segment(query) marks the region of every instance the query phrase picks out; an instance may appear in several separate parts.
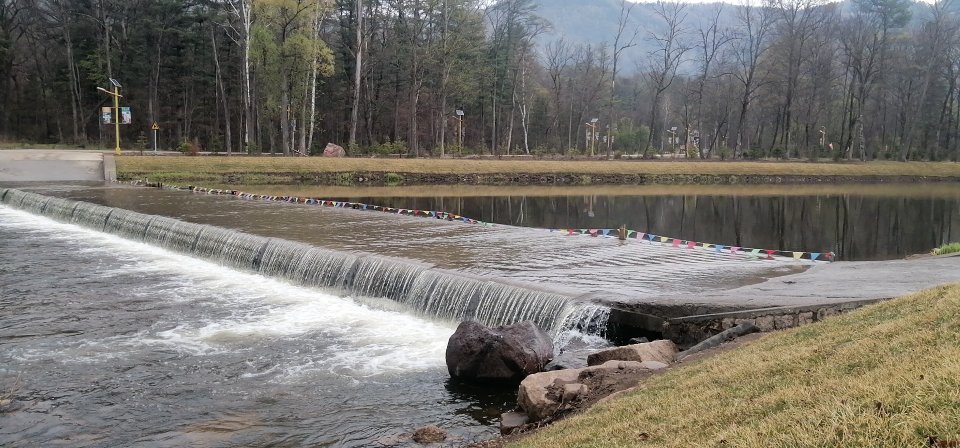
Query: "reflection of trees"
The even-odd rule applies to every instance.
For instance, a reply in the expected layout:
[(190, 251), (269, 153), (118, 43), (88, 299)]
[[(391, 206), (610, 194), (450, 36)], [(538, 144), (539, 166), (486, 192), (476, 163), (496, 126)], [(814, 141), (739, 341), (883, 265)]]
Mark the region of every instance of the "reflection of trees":
[(634, 230), (697, 241), (769, 249), (833, 251), (842, 259), (866, 259), (889, 258), (925, 252), (942, 243), (957, 239), (960, 234), (960, 222), (957, 218), (960, 201), (954, 198), (931, 199), (851, 196), (852, 195), (767, 197), (763, 196), (692, 196), (620, 196), (512, 197), (420, 198), (364, 199), (364, 201), (394, 207), (445, 210), (489, 222), (549, 228), (617, 228), (621, 223)]

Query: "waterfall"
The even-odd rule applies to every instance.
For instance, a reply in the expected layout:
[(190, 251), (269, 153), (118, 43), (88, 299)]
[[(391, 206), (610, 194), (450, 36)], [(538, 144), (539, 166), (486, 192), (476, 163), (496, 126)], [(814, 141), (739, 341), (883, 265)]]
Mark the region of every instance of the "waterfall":
[(369, 254), (354, 254), (330, 250), (276, 238), (270, 238), (212, 226), (186, 222), (167, 217), (143, 214), (127, 210), (58, 198), (12, 189), (0, 189), (0, 203), (61, 221), (75, 224), (216, 262), (234, 268), (280, 278), (304, 286), (336, 289), (354, 297), (388, 298), (421, 315), (457, 321), (476, 320), (487, 325), (504, 325), (529, 320), (555, 335), (571, 331), (602, 336), (609, 312), (607, 308), (576, 300), (572, 297), (496, 280), (437, 268), (433, 265)]

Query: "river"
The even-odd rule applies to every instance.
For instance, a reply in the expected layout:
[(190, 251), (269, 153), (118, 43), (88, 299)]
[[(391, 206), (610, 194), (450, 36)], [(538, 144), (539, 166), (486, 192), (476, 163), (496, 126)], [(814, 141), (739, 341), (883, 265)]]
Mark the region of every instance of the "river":
[[(499, 414), (513, 406), (512, 390), (465, 388), (449, 382), (442, 357), (456, 322), (335, 288), (317, 287), (238, 268), (0, 205), (0, 401), (9, 394), (13, 401), (0, 403), (0, 446), (375, 446), (394, 442), (417, 427), (434, 423), (450, 431), (457, 444), (494, 436)], [(833, 249), (846, 259), (882, 259), (925, 251), (960, 234), (960, 188), (951, 185), (890, 187), (885, 186), (733, 189), (727, 187), (548, 189), (354, 189), (289, 186), (243, 187), (245, 191), (347, 199), (402, 208), (444, 210), (498, 224), (492, 227), (382, 213), (239, 199), (235, 197), (112, 185), (28, 185), (32, 191), (299, 242), (354, 254), (409, 261), (425, 272), (452, 272), (479, 278), (495, 278), (565, 296), (616, 294), (635, 297), (730, 288), (805, 268), (811, 261), (763, 260), (642, 241), (569, 236), (548, 229), (629, 227), (647, 232), (712, 243), (824, 252)], [(590, 344), (603, 345), (595, 337), (579, 337)]]

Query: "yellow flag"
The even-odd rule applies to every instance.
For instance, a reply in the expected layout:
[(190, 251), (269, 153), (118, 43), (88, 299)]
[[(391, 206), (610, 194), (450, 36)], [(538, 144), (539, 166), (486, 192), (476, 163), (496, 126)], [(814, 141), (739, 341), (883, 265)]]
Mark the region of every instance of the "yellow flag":
[(799, 260), (802, 256), (805, 253), (801, 252), (793, 252), (793, 258), (797, 260)]

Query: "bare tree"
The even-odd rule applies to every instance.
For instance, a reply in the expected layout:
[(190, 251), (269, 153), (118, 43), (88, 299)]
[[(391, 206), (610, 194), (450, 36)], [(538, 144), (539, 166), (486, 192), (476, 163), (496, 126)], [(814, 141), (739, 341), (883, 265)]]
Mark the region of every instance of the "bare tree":
[[(701, 23), (699, 29), (699, 38), (697, 46), (699, 69), (696, 88), (697, 104), (696, 117), (694, 126), (699, 135), (705, 135), (704, 122), (704, 100), (706, 85), (711, 76), (722, 76), (722, 74), (715, 74), (711, 71), (717, 58), (726, 45), (733, 39), (729, 32), (720, 29), (719, 25), (723, 7), (723, 3), (718, 3), (713, 13), (705, 23)], [(712, 148), (712, 144), (717, 138), (710, 138), (710, 145), (699, 144), (699, 158), (706, 158), (708, 149)], [(718, 132), (720, 126), (716, 125), (714, 135)]]
[(252, 0), (229, 0), (228, 4), (231, 12), (238, 22), (239, 27), (231, 27), (235, 31), (231, 35), (235, 43), (242, 47), (243, 54), (242, 61), (243, 83), (242, 91), (244, 110), (244, 151), (249, 151), (254, 130), (254, 113), (251, 97), (252, 93), (251, 84), (251, 60), (250, 56), (251, 46), (251, 32), (253, 20), (252, 15)]
[(920, 68), (920, 72), (915, 101), (910, 102), (904, 114), (903, 131), (906, 137), (900, 149), (899, 160), (904, 161), (909, 159), (913, 150), (914, 140), (918, 130), (914, 128), (913, 123), (919, 121), (926, 103), (930, 87), (942, 62), (940, 58), (945, 55), (945, 50), (951, 42), (955, 42), (960, 25), (954, 14), (949, 11), (951, 0), (941, 0), (928, 6), (930, 18), (919, 30), (916, 40), (919, 46), (919, 50), (916, 54), (916, 64)]
[(794, 154), (792, 137), (795, 103), (800, 83), (802, 66), (807, 59), (809, 46), (813, 38), (827, 22), (829, 16), (823, 7), (823, 0), (769, 0), (768, 5), (776, 13), (779, 39), (775, 45), (778, 51), (778, 55), (783, 65), (780, 75), (782, 83), (783, 101), (778, 118), (780, 126), (775, 132), (779, 132), (780, 142), (785, 150), (785, 156), (789, 158)]
[(662, 138), (662, 130), (659, 125), (661, 102), (663, 94), (671, 85), (677, 76), (677, 71), (685, 55), (691, 48), (687, 40), (687, 30), (684, 23), (687, 17), (686, 4), (661, 0), (652, 6), (656, 17), (663, 22), (664, 28), (662, 32), (649, 32), (649, 39), (656, 48), (649, 53), (649, 68), (646, 74), (652, 90), (653, 96), (649, 121), (650, 132), (643, 156), (647, 157), (654, 141)]
[(620, 5), (620, 12), (618, 18), (618, 25), (612, 48), (612, 71), (610, 79), (610, 88), (607, 109), (607, 119), (609, 127), (609, 131), (607, 137), (606, 148), (607, 155), (609, 158), (612, 146), (612, 136), (616, 131), (616, 127), (617, 119), (614, 115), (616, 92), (616, 80), (618, 75), (619, 63), (621, 56), (624, 51), (637, 45), (640, 34), (640, 27), (635, 25), (631, 27), (631, 30), (626, 30), (630, 21), (630, 16), (635, 4), (626, 0), (621, 0)]
[[(846, 138), (842, 148), (848, 158), (853, 157), (853, 143), (857, 126), (862, 130), (865, 107), (872, 90), (882, 73), (889, 41), (890, 30), (904, 26), (910, 17), (909, 4), (902, 0), (860, 0), (855, 2), (856, 12), (845, 20), (841, 40), (842, 48), (848, 62), (849, 79), (845, 133)], [(859, 156), (861, 160), (865, 159), (864, 143), (861, 138)]]
[(733, 75), (741, 84), (740, 107), (737, 125), (737, 133), (734, 157), (741, 157), (747, 135), (746, 126), (751, 104), (761, 83), (758, 72), (762, 58), (769, 47), (769, 36), (772, 20), (769, 8), (751, 6), (746, 2), (737, 7), (737, 18), (739, 25), (739, 33), (733, 43), (733, 50), (736, 61), (736, 69)]
[[(563, 111), (562, 96), (564, 92), (565, 76), (567, 68), (572, 61), (573, 57), (569, 44), (561, 37), (560, 39), (547, 43), (545, 47), (545, 56), (547, 73), (550, 79), (553, 103), (553, 110), (550, 129), (548, 132), (555, 135), (553, 142), (556, 147), (560, 148), (560, 118)], [(572, 145), (568, 140), (567, 149)]]

